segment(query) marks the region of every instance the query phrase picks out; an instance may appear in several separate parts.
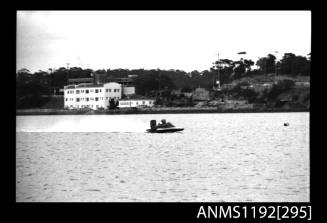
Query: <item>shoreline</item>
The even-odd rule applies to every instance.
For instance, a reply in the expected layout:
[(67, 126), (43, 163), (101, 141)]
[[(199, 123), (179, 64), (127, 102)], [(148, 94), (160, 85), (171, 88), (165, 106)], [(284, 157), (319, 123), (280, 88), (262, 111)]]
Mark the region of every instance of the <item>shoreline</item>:
[(197, 108), (191, 107), (187, 108), (173, 107), (168, 108), (149, 108), (129, 109), (107, 110), (88, 111), (82, 110), (75, 110), (53, 109), (20, 109), (16, 110), (16, 116), (35, 115), (117, 115), (140, 114), (183, 114), (212, 113), (265, 113), (288, 112), (310, 112), (310, 109), (304, 108), (267, 108), (245, 109), (220, 109), (207, 107), (203, 108)]

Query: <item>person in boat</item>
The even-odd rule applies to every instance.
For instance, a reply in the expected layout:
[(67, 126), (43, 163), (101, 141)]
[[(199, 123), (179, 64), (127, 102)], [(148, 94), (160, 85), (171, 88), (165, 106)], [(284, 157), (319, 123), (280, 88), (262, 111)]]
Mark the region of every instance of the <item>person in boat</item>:
[(173, 127), (175, 126), (170, 123), (169, 121), (167, 124), (165, 119), (163, 119), (162, 118), (161, 123), (159, 123), (157, 127), (160, 128), (168, 128)]

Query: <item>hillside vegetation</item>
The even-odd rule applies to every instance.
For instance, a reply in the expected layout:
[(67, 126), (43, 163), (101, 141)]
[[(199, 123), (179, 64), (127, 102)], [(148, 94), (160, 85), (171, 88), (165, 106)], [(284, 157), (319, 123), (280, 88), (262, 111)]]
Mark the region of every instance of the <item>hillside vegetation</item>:
[[(221, 59), (213, 63), (214, 65), (208, 70), (187, 72), (180, 70), (167, 70), (153, 69), (149, 70), (141, 69), (105, 69), (99, 70), (85, 69), (78, 67), (74, 67), (67, 69), (63, 67), (54, 70), (50, 69), (46, 71), (39, 70), (33, 73), (26, 69), (20, 69), (16, 74), (16, 109), (35, 108), (63, 108), (63, 98), (52, 98), (53, 92), (63, 88), (68, 82), (68, 78), (87, 78), (94, 77), (95, 74), (102, 74), (107, 77), (114, 78), (125, 78), (131, 75), (137, 75), (134, 83), (137, 95), (158, 97), (159, 93), (164, 106), (170, 106), (177, 104), (180, 106), (191, 106), (195, 104), (191, 101), (180, 97), (178, 102), (171, 94), (172, 90), (176, 89), (180, 89), (185, 92), (190, 92), (199, 87), (204, 88), (211, 91), (213, 87), (217, 87), (217, 81), (219, 80), (221, 86), (230, 84), (234, 84), (235, 88), (217, 93), (217, 92), (212, 95), (213, 100), (224, 97), (236, 99), (245, 99), (252, 103), (263, 104), (266, 106), (278, 106), (285, 104), (308, 106), (310, 101), (310, 89), (295, 88), (293, 83), (301, 81), (307, 82), (310, 81), (310, 73), (311, 57), (297, 56), (291, 53), (286, 53), (280, 61), (276, 61), (276, 57), (272, 54), (258, 59), (256, 63), (251, 60), (240, 58), (240, 60), (234, 61), (227, 59)], [(274, 86), (271, 89), (260, 92), (254, 91), (251, 87), (244, 89), (247, 86), (255, 84), (264, 84), (265, 82)], [(290, 97), (292, 100), (285, 100)], [(255, 64), (257, 68), (253, 69)]]

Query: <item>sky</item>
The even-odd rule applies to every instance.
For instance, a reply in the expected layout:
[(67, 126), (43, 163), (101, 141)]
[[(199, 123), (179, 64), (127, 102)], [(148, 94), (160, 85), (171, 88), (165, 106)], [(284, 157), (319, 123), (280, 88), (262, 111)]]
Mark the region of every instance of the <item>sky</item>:
[[(305, 11), (17, 11), (16, 70), (25, 68), (33, 72), (40, 70), (57, 69), (61, 67), (78, 67), (96, 69), (159, 69), (179, 69), (187, 72), (208, 70), (218, 58), (236, 60), (241, 58), (251, 59), (255, 62), (270, 53), (276, 55), (278, 60), (286, 53), (291, 52), (297, 55), (305, 56), (311, 52), (311, 11)], [(237, 55), (240, 51), (245, 51), (247, 55)]]

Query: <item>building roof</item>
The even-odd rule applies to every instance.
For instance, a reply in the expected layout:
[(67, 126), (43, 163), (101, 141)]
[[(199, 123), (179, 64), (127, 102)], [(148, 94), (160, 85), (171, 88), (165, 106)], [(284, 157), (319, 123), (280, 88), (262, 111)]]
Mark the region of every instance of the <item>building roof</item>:
[(93, 85), (81, 84), (79, 85), (77, 85), (76, 88), (92, 88), (103, 87), (103, 84), (94, 85), (92, 84)]
[(156, 100), (153, 98), (132, 98), (130, 99), (119, 99), (119, 101), (131, 101), (146, 100)]
[(108, 83), (98, 84), (87, 83), (83, 83), (76, 85), (68, 85), (63, 88), (68, 89), (83, 88), (95, 88), (102, 87), (105, 85), (103, 84), (114, 83), (118, 84), (120, 83), (112, 82), (106, 82)]

